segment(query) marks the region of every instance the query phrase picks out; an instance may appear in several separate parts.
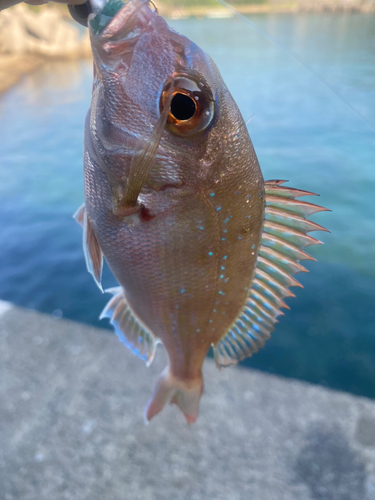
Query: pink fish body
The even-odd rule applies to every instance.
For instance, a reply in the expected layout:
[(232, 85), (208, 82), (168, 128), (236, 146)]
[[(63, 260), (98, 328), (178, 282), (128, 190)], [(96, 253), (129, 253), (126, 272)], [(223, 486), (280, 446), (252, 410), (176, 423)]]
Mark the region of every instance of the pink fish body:
[(209, 349), (213, 346), (217, 367), (230, 365), (256, 352), (269, 337), (285, 297), (293, 295), (288, 288), (299, 284), (291, 275), (305, 270), (297, 261), (310, 258), (302, 249), (319, 241), (306, 234), (310, 231), (324, 229), (305, 218), (323, 208), (295, 199), (312, 193), (284, 188), (281, 181), (264, 182), (257, 158), (244, 121), (217, 68), (207, 54), (189, 40), (173, 31), (147, 0), (129, 0), (101, 31), (90, 26), (95, 69), (92, 104), (86, 120), (84, 162), (85, 204), (75, 215), (84, 227), (84, 247), (88, 268), (100, 286), (103, 255), (120, 285), (101, 316), (109, 318), (121, 340), (150, 365), (158, 343), (163, 342), (169, 357), (169, 365), (161, 376), (146, 410), (148, 420), (158, 413), (168, 401), (178, 404), (190, 424), (196, 420), (203, 388), (202, 365)]

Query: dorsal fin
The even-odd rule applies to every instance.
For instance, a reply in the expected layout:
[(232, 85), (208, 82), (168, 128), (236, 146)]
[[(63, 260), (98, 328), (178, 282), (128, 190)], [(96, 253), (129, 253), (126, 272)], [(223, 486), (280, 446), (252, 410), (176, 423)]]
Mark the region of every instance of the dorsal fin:
[(103, 293), (101, 280), (103, 265), (103, 254), (94, 231), (87, 216), (85, 206), (83, 203), (76, 212), (73, 217), (83, 228), (83, 248), (88, 272), (93, 276), (95, 282)]
[(285, 181), (265, 181), (265, 214), (262, 238), (258, 253), (257, 264), (249, 290), (247, 302), (229, 330), (214, 348), (215, 360), (219, 368), (233, 364), (253, 354), (259, 350), (270, 336), (279, 315), (283, 314), (280, 309), (287, 307), (282, 298), (295, 295), (288, 290), (292, 286), (302, 286), (292, 276), (299, 272), (306, 272), (305, 268), (299, 264), (300, 260), (315, 260), (301, 249), (307, 246), (322, 243), (306, 234), (317, 230), (328, 231), (322, 227), (306, 219), (309, 215), (326, 209), (322, 207), (295, 199), (302, 196), (315, 195), (312, 193), (282, 186)]
[(105, 291), (113, 294), (112, 298), (108, 303), (100, 315), (100, 319), (109, 318), (111, 323), (114, 327), (116, 333), (120, 340), (135, 354), (145, 361), (148, 367), (151, 364), (155, 354), (156, 346), (160, 341), (139, 319), (132, 310), (126, 299), (121, 287), (116, 287)]

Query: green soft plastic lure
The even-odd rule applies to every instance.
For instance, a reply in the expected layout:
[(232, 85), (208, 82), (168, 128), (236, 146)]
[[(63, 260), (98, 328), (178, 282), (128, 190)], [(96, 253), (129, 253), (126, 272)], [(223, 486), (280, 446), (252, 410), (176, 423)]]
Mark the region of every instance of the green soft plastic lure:
[(109, 0), (105, 5), (101, 13), (97, 14), (91, 22), (91, 26), (94, 34), (97, 35), (101, 33), (102, 31), (122, 8), (126, 2), (122, 0)]

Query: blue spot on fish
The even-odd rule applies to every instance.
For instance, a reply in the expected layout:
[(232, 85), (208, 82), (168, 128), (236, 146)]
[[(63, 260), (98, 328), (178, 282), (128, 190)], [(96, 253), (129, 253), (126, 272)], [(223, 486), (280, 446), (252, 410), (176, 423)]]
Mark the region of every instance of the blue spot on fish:
[(209, 252), (208, 254), (209, 256), (213, 256), (213, 252)]
[(180, 293), (184, 293), (185, 291), (185, 289), (181, 289), (180, 292)]
[(255, 244), (253, 244), (251, 248), (254, 249), (255, 249)]
[(212, 323), (213, 322), (212, 318), (210, 321), (209, 319), (209, 323)]
[(204, 230), (204, 227), (199, 227), (200, 230)]
[(238, 236), (238, 240), (242, 240), (242, 236)]
[(226, 254), (223, 258), (223, 260), (226, 260), (228, 257)]
[(215, 196), (215, 193), (210, 193), (210, 196), (213, 197)]
[(247, 195), (247, 198), (250, 199), (251, 197), (251, 195)]
[(223, 279), (224, 277), (224, 275), (220, 275), (220, 279)]
[(217, 209), (215, 210), (220, 211), (221, 209), (221, 207), (217, 207)]
[(222, 241), (226, 241), (226, 238), (222, 238)]
[(222, 232), (227, 233), (227, 229), (226, 229)]
[(225, 266), (221, 266), (221, 270), (225, 270)]
[(218, 294), (221, 295), (225, 295), (225, 293), (223, 291), (219, 291)]
[(251, 217), (251, 215), (248, 215), (247, 218), (250, 219)]
[(195, 331), (199, 333), (200, 331), (200, 329), (198, 329)]
[(224, 221), (224, 223), (230, 222), (228, 221), (233, 217), (231, 216), (227, 217)]

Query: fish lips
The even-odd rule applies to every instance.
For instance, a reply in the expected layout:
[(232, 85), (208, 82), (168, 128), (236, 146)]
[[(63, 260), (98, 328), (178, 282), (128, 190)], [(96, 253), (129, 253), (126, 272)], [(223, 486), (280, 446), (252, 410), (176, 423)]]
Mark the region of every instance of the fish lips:
[(141, 34), (145, 32), (154, 18), (158, 15), (152, 4), (149, 0), (128, 0), (118, 12), (103, 29), (100, 33), (96, 34), (90, 22), (97, 17), (93, 14), (89, 16), (89, 28), (93, 53), (99, 57), (104, 65), (110, 65), (111, 60), (114, 61), (120, 57), (125, 57), (133, 52), (134, 47)]

